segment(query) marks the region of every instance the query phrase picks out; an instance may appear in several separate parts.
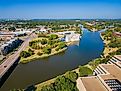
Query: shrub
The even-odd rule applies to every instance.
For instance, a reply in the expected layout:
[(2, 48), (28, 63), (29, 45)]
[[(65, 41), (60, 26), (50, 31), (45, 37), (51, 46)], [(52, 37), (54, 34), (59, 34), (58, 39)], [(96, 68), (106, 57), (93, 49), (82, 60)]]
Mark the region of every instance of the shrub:
[(82, 76), (80, 77), (85, 76), (92, 75), (93, 73), (91, 69), (87, 67), (83, 66), (79, 66), (79, 76)]

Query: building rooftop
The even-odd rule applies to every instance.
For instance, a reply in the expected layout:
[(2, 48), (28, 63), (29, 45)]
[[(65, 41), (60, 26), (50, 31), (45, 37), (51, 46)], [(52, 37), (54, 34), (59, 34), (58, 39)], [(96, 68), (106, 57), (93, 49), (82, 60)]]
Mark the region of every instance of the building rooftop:
[[(113, 58), (109, 60), (111, 61), (106, 64), (101, 64), (94, 70), (95, 76), (85, 77), (81, 77), (77, 79), (77, 87), (79, 90), (80, 91), (121, 91), (121, 65), (120, 67), (121, 63), (120, 65), (121, 61), (121, 55), (114, 55), (116, 56), (112, 57)], [(106, 70), (108, 72), (104, 72), (102, 71)], [(103, 72), (104, 73), (102, 74), (99, 72)]]
[(92, 77), (81, 78), (84, 85), (86, 89), (86, 91), (107, 91), (107, 90), (102, 84), (96, 76)]
[[(111, 76), (110, 76), (105, 75), (105, 77), (107, 76), (107, 79), (110, 79), (110, 77), (113, 78), (114, 77), (116, 79), (121, 80), (121, 69), (115, 65), (113, 64), (103, 64), (105, 65), (101, 65), (110, 73)], [(105, 80), (105, 78), (104, 79), (102, 75), (101, 77)]]
[(121, 61), (121, 55), (117, 55), (113, 56), (115, 57)]

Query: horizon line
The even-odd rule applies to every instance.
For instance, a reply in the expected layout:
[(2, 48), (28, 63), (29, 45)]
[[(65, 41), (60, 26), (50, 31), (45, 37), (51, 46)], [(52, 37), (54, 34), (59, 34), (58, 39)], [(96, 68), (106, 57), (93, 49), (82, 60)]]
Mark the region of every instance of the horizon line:
[(85, 19), (83, 20), (88, 19), (98, 19), (96, 20), (100, 19), (99, 20), (105, 19), (108, 20), (112, 19), (111, 20), (117, 19), (121, 19), (121, 18), (33, 18), (29, 19), (25, 18), (0, 18), (0, 20), (76, 20), (74, 19), (81, 20)]

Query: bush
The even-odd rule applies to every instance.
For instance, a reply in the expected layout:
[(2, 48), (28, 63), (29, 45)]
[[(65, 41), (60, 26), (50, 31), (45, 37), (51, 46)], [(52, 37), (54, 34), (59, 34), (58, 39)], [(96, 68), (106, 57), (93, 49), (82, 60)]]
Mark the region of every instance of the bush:
[(83, 66), (79, 66), (79, 76), (83, 77), (84, 76), (92, 75), (93, 73), (91, 69), (87, 67)]

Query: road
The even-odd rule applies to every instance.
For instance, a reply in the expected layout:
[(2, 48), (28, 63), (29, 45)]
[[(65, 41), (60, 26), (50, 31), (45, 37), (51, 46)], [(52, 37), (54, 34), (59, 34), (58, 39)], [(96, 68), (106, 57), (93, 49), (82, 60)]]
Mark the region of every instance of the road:
[(14, 63), (19, 57), (21, 51), (25, 50), (25, 48), (29, 45), (29, 41), (37, 37), (36, 36), (33, 32), (32, 34), (29, 34), (31, 35), (27, 37), (18, 50), (19, 51), (17, 51), (13, 54), (8, 57), (0, 66), (0, 79), (7, 71)]

